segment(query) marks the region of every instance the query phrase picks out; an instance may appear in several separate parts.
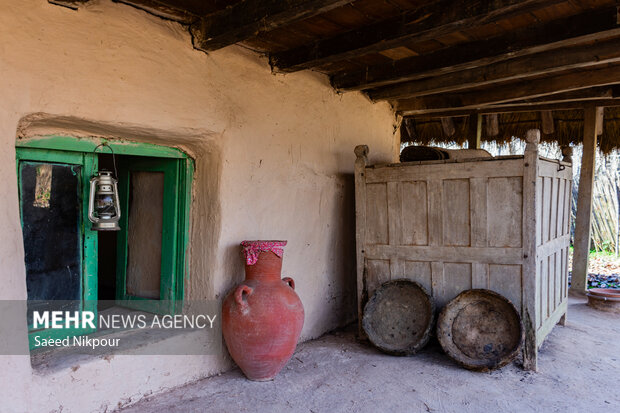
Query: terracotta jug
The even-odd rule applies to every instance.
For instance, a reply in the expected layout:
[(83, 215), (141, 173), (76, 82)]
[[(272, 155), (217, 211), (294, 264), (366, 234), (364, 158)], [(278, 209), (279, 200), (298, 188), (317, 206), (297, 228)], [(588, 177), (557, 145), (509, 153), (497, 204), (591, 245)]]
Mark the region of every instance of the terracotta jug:
[(244, 247), (246, 280), (228, 294), (223, 303), (222, 312), (223, 334), (228, 349), (233, 359), (249, 380), (262, 381), (272, 380), (290, 359), (296, 347), (304, 323), (304, 310), (300, 299), (294, 290), (295, 286), (293, 279), (286, 277), (282, 279), (281, 274), (283, 251), (286, 241), (245, 241), (240, 244)]

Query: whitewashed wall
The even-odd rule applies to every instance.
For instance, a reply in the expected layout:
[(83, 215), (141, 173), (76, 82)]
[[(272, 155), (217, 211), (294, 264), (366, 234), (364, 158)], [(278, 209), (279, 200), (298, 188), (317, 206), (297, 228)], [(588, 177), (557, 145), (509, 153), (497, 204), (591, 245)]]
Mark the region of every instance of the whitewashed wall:
[[(192, 298), (222, 298), (228, 289), (244, 277), (237, 246), (242, 239), (270, 238), (287, 239), (283, 273), (294, 278), (307, 313), (302, 339), (313, 338), (351, 319), (355, 312), (353, 164), (353, 146), (364, 142), (373, 148), (372, 162), (392, 161), (397, 153), (399, 137), (394, 134), (394, 115), (387, 104), (373, 105), (359, 93), (336, 95), (324, 76), (310, 72), (272, 76), (266, 59), (236, 45), (208, 55), (194, 50), (185, 27), (108, 0), (94, 1), (77, 11), (51, 5), (43, 0), (4, 1), (0, 11), (0, 185), (4, 194), (0, 199), (0, 264), (0, 299), (26, 299), (24, 262), (17, 193), (14, 141), (18, 133), (28, 137), (47, 131), (67, 130), (75, 135), (122, 136), (136, 140), (180, 146), (197, 157), (197, 168), (192, 208), (191, 277), (185, 293)], [(103, 411), (231, 367), (225, 357), (138, 357), (120, 356), (83, 362), (55, 371), (33, 373), (28, 356), (0, 356), (0, 393), (3, 411), (73, 412)], [(19, 333), (27, 346), (25, 325)], [(33, 113), (45, 113), (29, 123)]]

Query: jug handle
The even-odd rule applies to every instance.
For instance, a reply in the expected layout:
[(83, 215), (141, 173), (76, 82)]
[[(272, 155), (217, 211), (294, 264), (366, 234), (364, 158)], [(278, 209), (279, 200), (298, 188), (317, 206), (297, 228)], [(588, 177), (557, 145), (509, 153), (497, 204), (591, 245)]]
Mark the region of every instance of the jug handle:
[(248, 307), (248, 305), (247, 300), (243, 300), (243, 293), (247, 293), (247, 297), (253, 293), (253, 289), (250, 287), (246, 285), (242, 284), (242, 285), (238, 286), (236, 290), (234, 295), (236, 303), (242, 311), (246, 311)]
[(295, 289), (295, 283), (293, 279), (289, 277), (285, 277), (281, 280), (283, 281), (289, 285), (294, 291)]

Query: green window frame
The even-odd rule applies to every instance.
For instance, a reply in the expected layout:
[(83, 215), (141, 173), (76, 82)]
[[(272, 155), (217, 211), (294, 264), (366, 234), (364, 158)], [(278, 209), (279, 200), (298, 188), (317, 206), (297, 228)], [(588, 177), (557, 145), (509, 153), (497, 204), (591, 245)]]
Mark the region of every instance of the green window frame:
[[(164, 172), (164, 221), (162, 239), (162, 269), (160, 283), (160, 300), (152, 300), (131, 296), (126, 293), (125, 282), (126, 277), (128, 197), (121, 198), (121, 231), (119, 231), (117, 259), (125, 264), (117, 267), (117, 303), (138, 310), (163, 314), (173, 314), (181, 311), (184, 294), (184, 284), (188, 276), (187, 253), (189, 238), (189, 217), (194, 166), (193, 159), (179, 149), (151, 144), (128, 141), (54, 135), (16, 141), (17, 180), (20, 176), (20, 161), (33, 161), (82, 165), (80, 178), (82, 204), (80, 222), (82, 246), (82, 310), (97, 313), (98, 245), (97, 232), (92, 230), (88, 217), (89, 180), (98, 168), (98, 153), (107, 153), (101, 149), (95, 154), (97, 146), (104, 143), (113, 150), (115, 155), (130, 155), (150, 158), (131, 163), (119, 178), (119, 192), (127, 194), (129, 187), (129, 178), (127, 170), (148, 170)], [(42, 338), (59, 338), (88, 334), (95, 331), (80, 329), (49, 330), (42, 331), (29, 331), (30, 348), (35, 349), (34, 336), (38, 334)], [(125, 248), (121, 252), (121, 243)]]
[[(51, 151), (19, 147), (16, 151), (16, 158), (21, 218), (23, 208), (21, 196), (22, 192), (21, 169), (25, 162), (33, 162), (50, 164), (75, 165), (81, 166), (78, 182), (81, 187), (80, 196), (82, 203), (79, 220), (79, 227), (80, 233), (78, 237), (81, 246), (79, 250), (81, 265), (81, 286), (79, 311), (91, 311), (97, 316), (97, 233), (90, 229), (90, 225), (86, 225), (88, 213), (88, 203), (83, 201), (88, 198), (88, 177), (84, 176), (88, 171), (97, 169), (97, 157), (93, 154), (62, 151)], [(85, 328), (43, 329), (34, 330), (33, 326), (29, 324), (29, 344), (31, 349), (36, 347), (35, 336), (45, 340), (54, 339), (62, 339), (68, 336), (74, 336), (94, 333), (95, 329)]]

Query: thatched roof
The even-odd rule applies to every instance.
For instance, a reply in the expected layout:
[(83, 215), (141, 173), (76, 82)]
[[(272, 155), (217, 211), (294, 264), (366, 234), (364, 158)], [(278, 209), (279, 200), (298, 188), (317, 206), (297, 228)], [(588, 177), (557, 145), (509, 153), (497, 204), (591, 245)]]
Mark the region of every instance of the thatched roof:
[[(542, 130), (542, 117), (541, 112), (498, 113), (499, 127), (499, 134), (495, 136), (488, 136), (486, 124), (488, 117), (483, 115), (482, 133), (481, 140), (491, 142), (506, 143), (516, 138), (524, 138), (528, 129), (541, 129), (541, 142), (556, 142), (561, 145), (580, 144), (583, 138), (584, 118), (583, 110), (559, 110), (553, 112), (554, 134), (544, 134)], [(469, 116), (453, 118), (455, 133), (451, 136), (446, 136), (443, 130), (440, 118), (416, 117), (413, 121), (403, 122), (401, 129), (401, 142), (415, 142), (419, 144), (442, 143), (454, 142), (461, 144), (467, 141), (469, 128)], [(597, 141), (601, 149), (605, 154), (620, 148), (620, 107), (615, 107), (605, 108), (604, 117), (604, 131)]]

